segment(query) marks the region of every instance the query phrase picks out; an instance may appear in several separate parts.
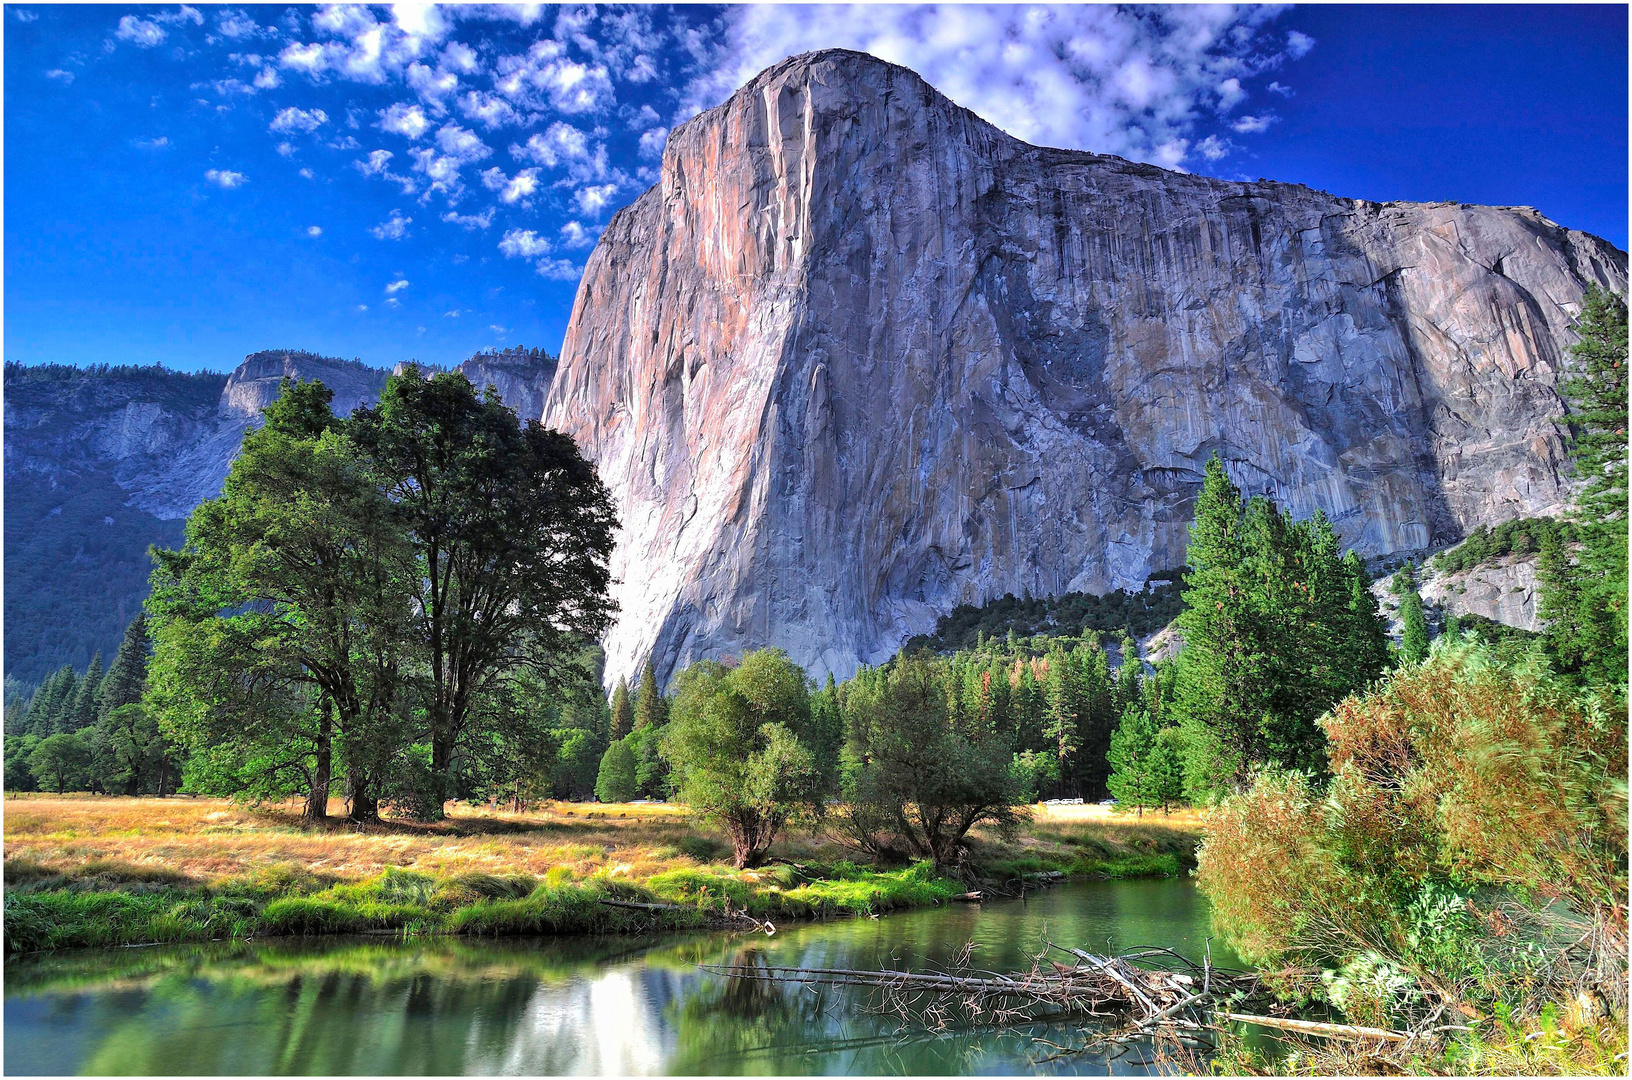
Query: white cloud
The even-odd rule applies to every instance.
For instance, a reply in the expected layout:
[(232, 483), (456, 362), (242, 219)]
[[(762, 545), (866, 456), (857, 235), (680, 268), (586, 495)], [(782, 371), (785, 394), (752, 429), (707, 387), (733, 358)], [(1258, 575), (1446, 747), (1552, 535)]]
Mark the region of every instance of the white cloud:
[(73, 82), (75, 77), (74, 73), (63, 69), (49, 69), (44, 74), (48, 79), (59, 80), (66, 84)]
[(321, 108), (306, 110), (290, 107), (278, 112), (269, 126), (269, 130), (281, 132), (312, 132), (329, 121), (327, 113)]
[(394, 156), (392, 152), (382, 149), (371, 151), (366, 161), (360, 160), (354, 162), (354, 166), (365, 176), (377, 175), (384, 172), (389, 162)]
[(310, 180), (315, 179), (315, 173), (309, 168), (303, 168), (299, 170), (299, 175), (304, 178)]
[(597, 234), (592, 232), (576, 220), (569, 220), (560, 230), (563, 241), (568, 248), (581, 248), (591, 246), (597, 238)]
[(257, 89), (273, 89), (282, 84), (275, 70), (270, 67), (265, 67), (254, 77), (253, 84)]
[(514, 103), (526, 108), (541, 110), (547, 107), (566, 114), (597, 113), (609, 108), (615, 99), (610, 74), (605, 64), (585, 65), (566, 56), (566, 46), (557, 40), (545, 39), (535, 43), (526, 54), (500, 57), (495, 61), (495, 88)]
[(405, 279), (399, 279), (390, 283), (385, 286), (385, 291), (388, 295), (397, 293), (410, 286), (410, 282)]
[(575, 201), (583, 214), (595, 218), (604, 210), (617, 191), (617, 184), (607, 184), (582, 188), (575, 195)]
[(1239, 78), (1231, 77), (1220, 83), (1218, 88), (1219, 98), (1219, 112), (1227, 112), (1247, 97), (1247, 93), (1242, 87)]
[(444, 313), (444, 318), (459, 318), (466, 312), (456, 309), (450, 310)]
[(593, 142), (586, 132), (557, 120), (544, 132), (531, 134), (525, 146), (511, 145), (509, 149), (512, 157), (518, 160), (530, 160), (551, 169), (565, 167), (569, 179), (578, 183), (605, 179), (609, 173), (607, 151), (604, 143)]
[(380, 120), (379, 127), (388, 132), (402, 135), (410, 139), (418, 140), (430, 127), (430, 123), (420, 106), (398, 103), (379, 111)]
[(247, 182), (247, 178), (244, 174), (229, 170), (208, 169), (204, 175), (208, 182), (227, 190), (238, 188)]
[(1238, 86), (1276, 66), (1305, 45), (1271, 31), (1280, 8), (1223, 5), (1139, 8), (1104, 5), (1021, 6), (905, 5), (842, 5), (787, 8), (775, 5), (746, 5), (727, 9), (723, 36), (680, 33), (680, 45), (698, 57), (700, 74), (682, 93), (681, 117), (718, 104), (759, 71), (790, 55), (819, 48), (849, 47), (913, 69), (944, 94), (1017, 137), (1033, 143), (1083, 149), (1172, 165), (1184, 160), (1195, 124), (1235, 102), (1223, 85), (1233, 78)]
[(114, 33), (115, 38), (128, 42), (142, 48), (149, 48), (161, 44), (166, 38), (166, 33), (156, 22), (147, 20), (131, 15), (126, 15), (121, 18)]
[(513, 204), (530, 196), (537, 191), (539, 170), (535, 168), (523, 169), (515, 177), (506, 177), (501, 169), (491, 168), (481, 173), (483, 183), (488, 189), (499, 193), (500, 200), (504, 203)]
[(165, 136), (159, 136), (151, 139), (138, 139), (133, 141), (133, 145), (142, 149), (161, 149), (170, 146), (170, 140)]
[(490, 129), (519, 123), (522, 117), (509, 103), (498, 97), (478, 91), (471, 90), (456, 100), (460, 110), (466, 118), (479, 123)]
[(277, 144), (275, 148), (277, 152), (282, 156), (288, 157), (293, 155), (296, 151), (294, 144), (284, 141)]
[(489, 156), (492, 152), (473, 131), (459, 127), (457, 124), (449, 123), (444, 125), (437, 131), (436, 140), (445, 154), (458, 160), (461, 164), (474, 162)]
[(359, 304), (355, 306), (355, 310), (361, 313), (363, 312), (367, 312), (369, 309), (368, 305), (364, 304)]
[(402, 216), (399, 211), (393, 210), (389, 219), (385, 222), (369, 230), (377, 239), (386, 240), (401, 240), (407, 235), (407, 226), (412, 223), (412, 218)]
[(567, 259), (545, 260), (540, 260), (536, 268), (540, 275), (552, 280), (569, 281), (576, 280), (581, 274), (581, 269)]
[(1261, 133), (1279, 118), (1269, 114), (1260, 115), (1244, 115), (1230, 125), (1236, 133), (1249, 134)]
[(505, 256), (510, 258), (521, 257), (528, 258), (545, 255), (552, 249), (548, 241), (540, 237), (532, 230), (513, 229), (506, 232), (499, 243), (499, 249)]
[(639, 138), (639, 153), (646, 158), (661, 158), (668, 136), (668, 129), (664, 127), (657, 127), (644, 132)]
[(476, 51), (463, 43), (450, 42), (443, 51), (440, 66), (444, 69), (467, 74), (472, 74), (481, 71), (481, 63)]
[(447, 112), (444, 100), (458, 89), (459, 79), (455, 73), (433, 69), (426, 65), (417, 62), (410, 65), (406, 72), (405, 81), (439, 116)]
[(1287, 33), (1287, 52), (1294, 60), (1302, 58), (1310, 52), (1316, 43), (1315, 39), (1308, 35), (1299, 31), (1294, 30)]
[(240, 40), (265, 34), (276, 35), (276, 27), (263, 28), (252, 18), (240, 11), (230, 10), (222, 10), (217, 19), (217, 31), (224, 37), (231, 40)]
[(1293, 89), (1276, 81), (1272, 81), (1267, 88), (1270, 92), (1275, 93), (1284, 97), (1291, 97), (1294, 93)]
[(502, 336), (508, 332), (506, 327), (496, 324), (489, 324), (489, 329), (497, 335)]
[(1232, 148), (1232, 144), (1216, 135), (1210, 135), (1197, 143), (1195, 149), (1203, 158), (1210, 162), (1214, 162), (1228, 155)]
[(484, 229), (491, 225), (495, 211), (494, 207), (490, 207), (481, 214), (467, 215), (462, 215), (453, 210), (449, 210), (442, 215), (442, 221), (457, 225), (467, 230)]
[(10, 9), (18, 22), (25, 23), (30, 23), (35, 21), (39, 18), (38, 14), (25, 8), (18, 7), (14, 7)]
[(315, 238), (321, 237), (323, 230), (318, 226), (309, 226), (306, 230), (306, 234), (308, 237)]

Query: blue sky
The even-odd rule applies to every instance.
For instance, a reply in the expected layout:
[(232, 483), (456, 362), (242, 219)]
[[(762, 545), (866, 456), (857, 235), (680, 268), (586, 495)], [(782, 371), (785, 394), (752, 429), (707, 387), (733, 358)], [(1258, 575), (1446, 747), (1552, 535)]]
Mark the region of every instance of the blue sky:
[(915, 69), (949, 96), (1019, 137), (1232, 178), (1272, 177), (1357, 197), (1533, 205), (1553, 219), (1627, 246), (1627, 9), (1623, 7), (1230, 7), (1147, 9), (1100, 7), (432, 7), (404, 4), (385, 7), (6, 6), (5, 13), (5, 355), (20, 362), (147, 363), (227, 370), (256, 348), (295, 347), (387, 365), (409, 358), (451, 364), (482, 348), (515, 344), (559, 348), (584, 257), (611, 215), (654, 182), (666, 132), (785, 55), (828, 46), (859, 48)]

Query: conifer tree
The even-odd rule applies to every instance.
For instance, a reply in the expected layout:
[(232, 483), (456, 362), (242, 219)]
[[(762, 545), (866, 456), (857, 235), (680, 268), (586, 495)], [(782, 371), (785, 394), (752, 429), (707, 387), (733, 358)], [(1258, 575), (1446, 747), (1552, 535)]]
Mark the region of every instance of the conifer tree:
[(1082, 793), (1085, 798), (1100, 798), (1106, 791), (1105, 785), (1109, 770), (1107, 759), (1110, 738), (1115, 726), (1114, 691), (1105, 651), (1097, 645), (1082, 644), (1076, 651), (1076, 662), (1082, 678), (1084, 705), (1079, 728), (1080, 751), (1079, 772)]
[(113, 663), (102, 684), (100, 699), (100, 711), (103, 716), (120, 707), (140, 702), (145, 682), (150, 643), (145, 614), (139, 614), (127, 627)]
[(31, 700), (25, 723), (28, 732), (42, 738), (57, 732), (64, 713), (70, 709), (77, 695), (78, 687), (77, 677), (70, 665), (64, 665), (43, 682)]
[(1426, 659), (1429, 649), (1428, 627), (1416, 577), (1414, 563), (1409, 562), (1397, 573), (1393, 588), (1400, 597), (1400, 614), (1402, 622), (1401, 653), (1402, 659), (1408, 663), (1415, 663)]
[(648, 658), (644, 666), (636, 695), (633, 713), (633, 729), (639, 730), (651, 727), (660, 727), (667, 722), (667, 702), (659, 689), (652, 660)]
[(1559, 540), (1544, 542), (1540, 573), (1542, 588), (1540, 616), (1546, 621), (1548, 648), (1558, 669), (1591, 685), (1608, 685), (1626, 695), (1628, 635), (1628, 531), (1627, 396), (1628, 328), (1626, 299), (1593, 287), (1589, 289), (1576, 328), (1581, 338), (1571, 349), (1570, 375), (1560, 388), (1570, 404), (1571, 455), (1584, 484), (1573, 510), (1580, 550), (1574, 561)]
[(627, 802), (634, 798), (637, 791), (636, 767), (637, 761), (635, 753), (626, 740), (620, 739), (609, 746), (602, 758), (595, 786), (596, 798), (603, 803), (616, 803)]
[(73, 703), (60, 730), (76, 732), (95, 725), (99, 713), (100, 692), (104, 673), (102, 657), (99, 651), (94, 655), (80, 684)]
[(610, 730), (611, 740), (615, 742), (627, 735), (633, 728), (634, 715), (626, 680), (621, 676), (611, 697), (611, 713)]
[(1186, 746), (1181, 730), (1176, 727), (1160, 728), (1151, 753), (1152, 794), (1155, 802), (1164, 812), (1183, 800), (1184, 791)]
[(1117, 803), (1135, 808), (1141, 817), (1144, 807), (1157, 805), (1159, 801), (1157, 764), (1159, 733), (1147, 710), (1141, 704), (1133, 703), (1124, 709), (1116, 732), (1111, 737), (1109, 755), (1111, 770), (1108, 786)]
[(1048, 743), (1048, 751), (1056, 760), (1055, 774), (1064, 782), (1070, 777), (1079, 749), (1079, 730), (1085, 703), (1080, 673), (1075, 662), (1057, 640), (1048, 655), (1048, 670), (1044, 689), (1045, 703), (1044, 736)]
[(1124, 632), (1120, 641), (1121, 662), (1118, 671), (1115, 692), (1115, 708), (1118, 714), (1130, 704), (1139, 701), (1141, 696), (1140, 687), (1142, 672), (1142, 662), (1139, 656), (1137, 643), (1128, 632)]

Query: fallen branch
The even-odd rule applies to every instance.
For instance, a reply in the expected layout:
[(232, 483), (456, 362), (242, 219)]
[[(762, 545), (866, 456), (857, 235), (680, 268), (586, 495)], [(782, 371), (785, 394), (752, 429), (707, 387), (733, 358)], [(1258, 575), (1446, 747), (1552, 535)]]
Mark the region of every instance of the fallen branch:
[(1409, 1033), (1355, 1025), (1335, 1024), (1220, 1011), (1213, 1014), (1217, 1018), (1312, 1035), (1337, 1038), (1370, 1039), (1398, 1042), (1408, 1041), (1411, 1037)]

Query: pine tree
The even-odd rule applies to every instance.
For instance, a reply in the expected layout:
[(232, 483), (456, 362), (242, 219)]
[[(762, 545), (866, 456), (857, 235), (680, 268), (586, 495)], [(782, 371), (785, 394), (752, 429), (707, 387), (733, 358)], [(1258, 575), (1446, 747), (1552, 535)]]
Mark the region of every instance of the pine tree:
[(72, 706), (78, 687), (76, 675), (70, 666), (64, 665), (46, 679), (31, 698), (24, 724), (27, 733), (43, 738), (57, 732), (64, 712)]
[(1350, 687), (1346, 693), (1355, 693), (1369, 686), (1386, 671), (1389, 659), (1387, 625), (1379, 610), (1376, 597), (1371, 590), (1372, 582), (1364, 562), (1352, 549), (1344, 556), (1343, 564), (1348, 586), (1346, 648)]
[(1109, 789), (1120, 805), (1133, 806), (1141, 816), (1144, 808), (1159, 803), (1156, 762), (1159, 733), (1147, 710), (1141, 704), (1130, 704), (1124, 711), (1117, 729), (1110, 739), (1109, 759), (1111, 772), (1108, 782)]
[(633, 715), (633, 730), (639, 730), (651, 727), (660, 727), (667, 722), (667, 702), (659, 689), (652, 661), (649, 657), (644, 666), (636, 694)]
[(127, 627), (113, 664), (109, 669), (101, 687), (100, 714), (105, 716), (120, 707), (141, 702), (145, 681), (150, 645), (145, 614), (139, 614)]
[(634, 798), (638, 790), (636, 772), (638, 763), (634, 750), (624, 738), (611, 743), (602, 758), (595, 786), (596, 798), (603, 803), (620, 803), (629, 801)]
[(1242, 785), (1249, 781), (1252, 763), (1264, 759), (1260, 724), (1269, 706), (1272, 658), (1259, 612), (1254, 605), (1243, 540), (1243, 509), (1240, 490), (1230, 481), (1216, 453), (1207, 464), (1202, 488), (1196, 503), (1183, 596), (1185, 607), (1178, 622), (1185, 641), (1177, 706), (1182, 715), (1211, 734), (1211, 738), (1193, 740), (1194, 745), (1207, 747), (1218, 756), (1203, 769), (1216, 783)]
[(102, 657), (99, 651), (93, 657), (84, 677), (80, 682), (73, 704), (65, 716), (60, 731), (77, 732), (94, 725), (98, 717), (101, 686), (104, 674)]
[(1097, 645), (1082, 644), (1076, 651), (1076, 662), (1082, 678), (1084, 705), (1079, 727), (1079, 780), (1084, 797), (1098, 799), (1105, 794), (1109, 768), (1107, 760), (1110, 738), (1115, 726), (1114, 693), (1106, 653)]
[(1184, 790), (1186, 746), (1181, 730), (1175, 727), (1160, 728), (1151, 755), (1152, 797), (1164, 812), (1183, 800)]
[(1048, 741), (1044, 733), (1044, 720), (1045, 704), (1042, 688), (1035, 678), (1029, 659), (1021, 659), (1019, 666), (1019, 674), (1015, 684), (1012, 702), (1015, 727), (1015, 746), (1018, 751), (1042, 752), (1049, 749)]
[(621, 676), (612, 694), (610, 729), (611, 739), (615, 742), (630, 733), (633, 727), (633, 710), (626, 681)]
[(1083, 688), (1080, 673), (1072, 657), (1065, 652), (1063, 645), (1056, 641), (1048, 656), (1048, 669), (1044, 691), (1046, 707), (1043, 733), (1049, 744), (1049, 751), (1056, 759), (1056, 774), (1064, 782), (1069, 778), (1079, 749), (1079, 728), (1084, 706)]
[(1394, 588), (1400, 597), (1399, 609), (1402, 622), (1401, 655), (1406, 663), (1416, 663), (1426, 659), (1429, 651), (1429, 637), (1425, 614), (1417, 582), (1414, 563), (1408, 562), (1395, 577)]
[(1124, 632), (1120, 641), (1120, 649), (1121, 660), (1116, 682), (1114, 707), (1118, 714), (1130, 704), (1137, 702), (1141, 699), (1142, 662), (1139, 656), (1137, 643), (1129, 633)]
[(1572, 348), (1572, 370), (1560, 388), (1570, 404), (1571, 456), (1584, 483), (1573, 510), (1580, 550), (1574, 565), (1561, 543), (1544, 544), (1540, 574), (1542, 589), (1540, 616), (1547, 622), (1547, 644), (1558, 669), (1589, 684), (1616, 687), (1624, 699), (1627, 684), (1628, 610), (1627, 382), (1628, 336), (1626, 300), (1592, 286), (1588, 291), (1576, 329), (1581, 338)]

